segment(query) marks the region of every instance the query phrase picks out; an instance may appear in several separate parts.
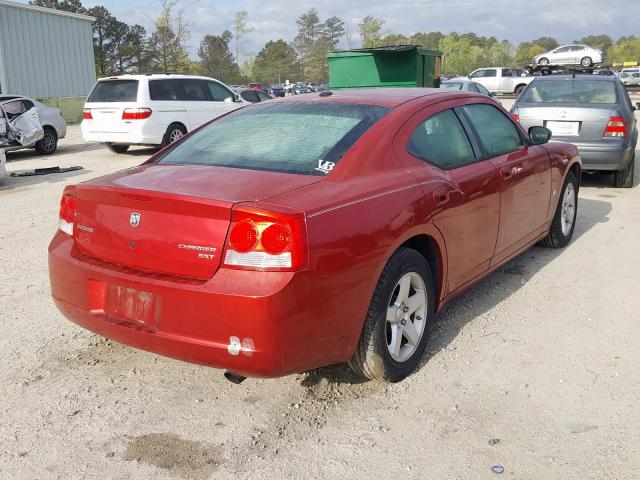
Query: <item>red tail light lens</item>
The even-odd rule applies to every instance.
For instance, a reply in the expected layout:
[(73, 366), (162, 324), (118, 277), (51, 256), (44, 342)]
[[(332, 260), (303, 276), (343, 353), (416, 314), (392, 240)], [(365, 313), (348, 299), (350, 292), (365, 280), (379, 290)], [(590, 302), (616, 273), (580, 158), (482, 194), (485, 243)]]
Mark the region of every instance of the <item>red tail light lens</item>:
[(86, 109), (86, 107), (83, 111), (83, 119), (93, 119), (93, 117), (90, 109)]
[(68, 193), (64, 193), (61, 199), (59, 215), (59, 230), (68, 235), (73, 235), (73, 231), (77, 208), (77, 202), (76, 198)]
[(515, 113), (512, 113), (512, 116), (515, 121), (520, 122), (520, 115)]
[(307, 246), (305, 218), (303, 213), (283, 209), (267, 210), (243, 206), (239, 208), (234, 208), (232, 214), (232, 221), (224, 256), (224, 263), (226, 267), (257, 270), (295, 271), (305, 268), (307, 259)]
[(620, 116), (611, 116), (609, 120), (608, 124), (604, 132), (603, 137), (626, 137), (626, 126), (624, 118)]
[(126, 108), (123, 110), (122, 119), (125, 120), (137, 120), (146, 119), (150, 117), (153, 111), (149, 108)]

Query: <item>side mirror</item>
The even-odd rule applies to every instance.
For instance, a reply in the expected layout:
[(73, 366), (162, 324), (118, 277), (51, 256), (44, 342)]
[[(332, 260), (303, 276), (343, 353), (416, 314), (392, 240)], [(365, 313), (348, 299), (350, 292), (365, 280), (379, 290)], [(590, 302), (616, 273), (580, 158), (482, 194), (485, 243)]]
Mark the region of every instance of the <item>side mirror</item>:
[(543, 144), (548, 143), (553, 133), (548, 128), (540, 126), (533, 126), (529, 128), (528, 132), (532, 145), (539, 145)]
[(640, 110), (640, 102), (637, 102), (635, 108), (636, 110)]

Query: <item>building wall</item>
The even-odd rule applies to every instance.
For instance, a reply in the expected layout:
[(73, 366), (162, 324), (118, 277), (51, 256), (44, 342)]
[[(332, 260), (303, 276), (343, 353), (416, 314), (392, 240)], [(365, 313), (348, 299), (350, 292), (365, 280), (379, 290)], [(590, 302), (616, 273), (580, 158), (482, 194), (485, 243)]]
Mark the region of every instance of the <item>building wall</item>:
[(88, 94), (96, 79), (92, 40), (91, 17), (72, 14), (63, 14), (47, 9), (28, 6), (0, 0), (0, 83), (3, 93), (14, 93), (42, 99), (56, 99), (64, 97), (84, 97)]

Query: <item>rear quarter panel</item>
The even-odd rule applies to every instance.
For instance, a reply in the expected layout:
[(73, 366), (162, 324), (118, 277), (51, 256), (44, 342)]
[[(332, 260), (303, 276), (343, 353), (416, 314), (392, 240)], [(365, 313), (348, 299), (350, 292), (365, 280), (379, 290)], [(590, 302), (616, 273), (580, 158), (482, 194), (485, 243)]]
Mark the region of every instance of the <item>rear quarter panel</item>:
[(550, 157), (551, 179), (551, 199), (545, 228), (549, 227), (553, 219), (555, 213), (555, 209), (558, 202), (567, 173), (571, 170), (577, 171), (577, 177), (578, 185), (580, 182), (580, 173), (582, 168), (581, 161), (577, 147), (572, 144), (561, 142), (550, 142), (544, 146), (549, 153)]

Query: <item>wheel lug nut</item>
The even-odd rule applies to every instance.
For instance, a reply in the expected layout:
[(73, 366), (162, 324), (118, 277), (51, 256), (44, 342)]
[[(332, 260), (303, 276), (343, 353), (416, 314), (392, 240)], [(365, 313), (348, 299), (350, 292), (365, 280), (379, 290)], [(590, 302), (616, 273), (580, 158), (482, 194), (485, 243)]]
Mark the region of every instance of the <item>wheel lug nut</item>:
[(404, 306), (402, 310), (404, 313), (408, 313), (409, 312), (409, 308), (406, 306)]
[(401, 323), (401, 325), (405, 326), (407, 322), (406, 321), (405, 319), (402, 319), (400, 323)]

